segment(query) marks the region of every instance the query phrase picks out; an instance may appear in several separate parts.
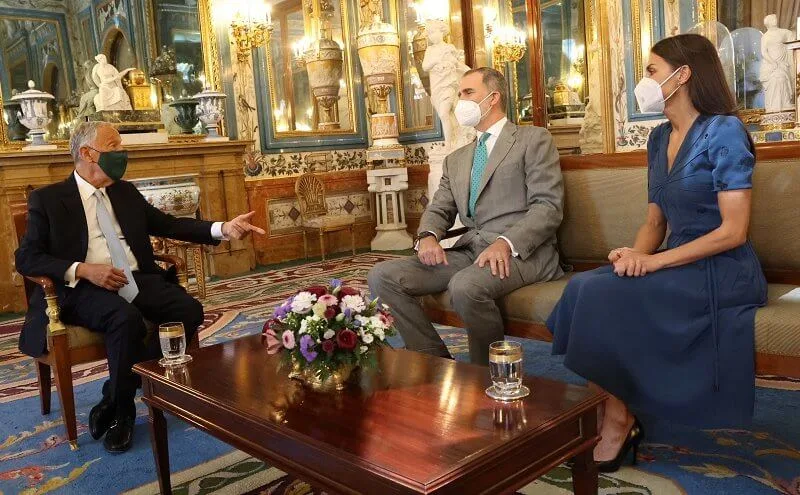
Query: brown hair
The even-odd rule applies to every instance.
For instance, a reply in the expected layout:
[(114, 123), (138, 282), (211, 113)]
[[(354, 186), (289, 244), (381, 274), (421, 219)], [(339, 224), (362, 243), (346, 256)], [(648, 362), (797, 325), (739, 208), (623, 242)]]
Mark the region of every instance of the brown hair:
[(479, 67), (481, 68), (472, 69), (464, 73), (465, 76), (475, 73), (481, 74), (483, 83), (487, 86), (490, 92), (498, 92), (500, 97), (499, 106), (501, 108), (505, 108), (508, 100), (508, 88), (505, 77), (501, 72), (493, 68), (487, 67)]
[(701, 114), (714, 115), (735, 115), (737, 111), (736, 101), (728, 85), (723, 68), (715, 47), (707, 38), (697, 34), (682, 34), (662, 39), (652, 47), (651, 52), (666, 60), (674, 70), (685, 65), (691, 67), (692, 75), (687, 83), (689, 96), (693, 105)]

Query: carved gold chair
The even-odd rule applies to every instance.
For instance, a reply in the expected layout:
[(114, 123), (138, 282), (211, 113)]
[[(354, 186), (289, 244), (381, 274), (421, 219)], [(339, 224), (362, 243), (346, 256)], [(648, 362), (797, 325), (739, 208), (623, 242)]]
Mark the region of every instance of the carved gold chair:
[[(47, 306), (46, 312), (49, 320), (46, 353), (36, 358), (39, 394), (41, 402), (41, 411), (43, 415), (50, 414), (51, 394), (51, 367), (55, 378), (57, 391), (61, 402), (62, 418), (66, 428), (71, 450), (77, 450), (77, 428), (73, 388), (72, 367), (82, 364), (107, 359), (103, 333), (93, 332), (83, 327), (65, 324), (60, 321), (60, 314), (54, 282), (49, 278), (42, 276), (25, 277), (26, 302), (29, 300), (37, 284), (43, 289)], [(177, 256), (158, 254), (154, 256), (157, 261), (176, 267), (179, 281), (185, 287), (186, 282), (186, 263)], [(27, 211), (13, 213), (13, 217), (18, 243), (24, 237), (27, 227)], [(189, 344), (190, 349), (200, 346), (197, 335)], [(155, 329), (153, 324), (145, 320), (149, 335)]]
[(308, 241), (307, 236), (308, 232), (318, 233), (319, 237), (322, 260), (326, 259), (324, 237), (326, 233), (346, 230), (350, 231), (352, 253), (355, 257), (355, 240), (354, 231), (355, 217), (351, 215), (329, 215), (325, 197), (325, 190), (323, 182), (313, 173), (307, 173), (300, 176), (295, 183), (295, 190), (300, 208), (305, 257), (308, 258)]

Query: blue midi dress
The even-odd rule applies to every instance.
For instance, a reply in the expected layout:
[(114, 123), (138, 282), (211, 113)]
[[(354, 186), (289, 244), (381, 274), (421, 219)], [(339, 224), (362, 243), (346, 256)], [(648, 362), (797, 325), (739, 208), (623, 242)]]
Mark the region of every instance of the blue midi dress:
[[(553, 334), (553, 354), (565, 356), (565, 366), (624, 401), (636, 413), (643, 413), (699, 427), (746, 426), (752, 419), (754, 403), (754, 321), (756, 308), (766, 303), (767, 285), (757, 257), (749, 241), (734, 249), (685, 265), (656, 271), (641, 277), (619, 277), (610, 266), (574, 275), (546, 324)], [(666, 247), (670, 250), (704, 235), (722, 225), (717, 192), (750, 188), (755, 159), (744, 126), (735, 116), (700, 116), (696, 119), (679, 150), (671, 170), (667, 169), (667, 150), (671, 126), (668, 121), (653, 130), (648, 142), (648, 201), (658, 205), (666, 217), (670, 232)]]

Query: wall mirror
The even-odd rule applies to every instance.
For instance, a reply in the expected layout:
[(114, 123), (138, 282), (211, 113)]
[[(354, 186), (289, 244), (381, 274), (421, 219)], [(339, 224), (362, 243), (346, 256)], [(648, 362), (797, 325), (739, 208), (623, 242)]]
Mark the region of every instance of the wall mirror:
[(587, 79), (585, 15), (583, 0), (549, 0), (541, 3), (544, 84), (545, 86), (548, 122), (550, 126), (578, 126), (583, 122), (586, 100), (588, 96)]
[[(397, 87), (398, 115), (401, 135), (411, 134), (418, 138), (425, 134), (433, 134), (438, 120), (430, 98), (430, 78), (428, 72), (422, 68), (422, 63), (428, 43), (425, 17), (430, 7), (428, 3), (414, 2), (407, 0), (392, 0), (390, 14), (391, 22), (397, 26), (400, 37), (400, 68), (397, 78)], [(437, 5), (436, 17), (451, 19), (449, 5), (444, 0)], [(445, 37), (445, 41), (452, 42), (453, 27), (451, 22), (447, 24), (450, 32)], [(456, 45), (460, 50), (464, 47)]]
[(194, 0), (150, 0), (147, 6), (146, 18), (152, 20), (149, 36), (155, 40), (149, 44), (150, 67), (154, 66), (152, 61), (168, 52), (174, 55), (176, 73), (167, 84), (161, 86), (164, 100), (171, 100), (191, 96), (202, 90), (207, 85), (219, 87), (219, 79), (215, 80), (214, 71), (208, 69), (213, 63), (210, 50), (204, 48), (203, 37), (210, 37), (210, 32), (204, 33), (201, 18), (203, 14)]
[(354, 134), (359, 118), (354, 104), (353, 77), (355, 54), (351, 32), (351, 15), (345, 0), (283, 0), (272, 5), (272, 20), (274, 27), (270, 41), (266, 47), (266, 84), (256, 86), (265, 88), (267, 108), (266, 116), (270, 121), (271, 135), (267, 141), (295, 137)]
[(15, 118), (20, 106), (10, 101), (13, 95), (28, 89), (28, 80), (34, 80), (36, 88), (53, 94), (56, 98), (48, 109), (54, 114), (48, 130), (53, 139), (66, 139), (65, 124), (70, 120), (70, 98), (75, 86), (75, 71), (70, 49), (66, 14), (47, 11), (27, 11), (0, 7), (0, 87), (3, 105), (3, 122), (10, 125), (9, 130), (3, 129), (3, 140), (19, 142), (25, 139), (27, 129), (22, 128)]
[[(758, 123), (765, 112), (766, 101), (764, 88), (771, 74), (762, 73), (761, 66), (763, 60), (762, 41), (766, 29), (765, 18), (772, 13), (776, 16), (775, 29), (782, 30), (787, 39), (796, 39), (796, 29), (797, 19), (800, 14), (800, 2), (749, 0), (715, 0), (698, 2), (694, 0), (623, 0), (622, 6), (625, 64), (625, 79), (628, 121), (659, 119), (661, 114), (643, 114), (639, 112), (633, 91), (636, 84), (642, 76), (650, 48), (663, 37), (681, 33), (697, 33), (708, 37), (717, 48), (730, 87), (736, 98), (741, 116), (746, 123)], [(789, 61), (792, 55), (786, 52), (775, 56)], [(773, 77), (781, 77), (777, 70)]]
[(95, 64), (94, 55), (101, 53), (120, 70), (133, 66), (145, 72), (145, 81), (150, 81), (156, 58), (164, 53), (165, 49), (174, 54), (174, 74), (160, 74), (160, 88), (155, 104), (196, 93), (206, 84), (221, 88), (218, 53), (210, 21), (209, 0), (63, 0), (58, 2), (30, 2), (26, 5), (36, 6), (42, 4), (41, 8), (0, 7), (0, 101), (3, 105), (3, 117), (0, 121), (0, 148), (17, 149), (23, 145), (27, 131), (15, 118), (19, 109), (10, 100), (12, 93), (27, 89), (27, 80), (33, 80), (37, 88), (53, 94), (55, 98), (49, 106), (54, 118), (49, 127), (47, 139), (58, 142), (68, 138), (81, 113), (81, 98), (92, 88), (91, 71)]

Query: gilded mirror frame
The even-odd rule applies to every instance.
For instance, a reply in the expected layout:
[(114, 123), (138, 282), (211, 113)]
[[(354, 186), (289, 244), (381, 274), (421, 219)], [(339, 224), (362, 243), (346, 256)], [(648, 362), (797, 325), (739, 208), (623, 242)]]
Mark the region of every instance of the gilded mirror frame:
[[(431, 110), (432, 120), (430, 125), (406, 126), (406, 97), (404, 85), (403, 72), (404, 65), (415, 65), (408, 53), (408, 47), (412, 45), (408, 37), (409, 32), (416, 30), (417, 26), (407, 26), (408, 13), (413, 11), (412, 5), (413, 1), (403, 0), (389, 0), (388, 5), (384, 4), (385, 9), (388, 13), (389, 22), (397, 28), (400, 40), (400, 63), (396, 72), (396, 91), (392, 93), (392, 103), (398, 118), (399, 142), (421, 142), (443, 140), (443, 133), (441, 122), (428, 94)], [(448, 23), (450, 31), (445, 40), (454, 44), (458, 49), (462, 49), (455, 40), (463, 41), (463, 27), (460, 22), (461, 16), (460, 3), (447, 0), (439, 0), (448, 2)], [(403, 2), (407, 3), (405, 11), (400, 9)], [(467, 55), (465, 49), (465, 60)], [(401, 19), (406, 19), (401, 23)]]
[[(3, 7), (12, 13), (3, 16), (7, 18), (22, 20), (31, 20), (58, 23), (60, 15), (64, 17), (64, 23), (57, 26), (56, 33), (59, 44), (62, 49), (61, 58), (62, 67), (70, 69), (65, 71), (65, 80), (67, 84), (67, 93), (71, 93), (77, 86), (77, 81), (74, 69), (68, 56), (72, 50), (68, 32), (66, 31), (68, 22), (65, 15), (58, 13), (51, 15), (36, 16), (36, 11), (23, 10), (12, 7)], [(2, 79), (0, 79), (0, 150), (20, 150), (24, 145), (25, 141), (13, 142), (9, 141), (7, 134), (7, 128), (5, 118), (4, 104), (2, 86)], [(65, 141), (59, 140), (51, 140), (51, 143), (64, 145)], [(36, 89), (41, 89), (40, 82)]]
[[(223, 91), (220, 65), (220, 57), (215, 30), (211, 18), (211, 0), (198, 0), (197, 4), (204, 69), (206, 84), (216, 91)], [(157, 42), (154, 0), (145, 0), (146, 29), (146, 40), (150, 62), (158, 56), (159, 47)]]
[(644, 76), (644, 67), (649, 57), (650, 49), (654, 44), (665, 36), (665, 16), (663, 0), (649, 0), (622, 0), (623, 38), (628, 41), (625, 48), (625, 61), (623, 69), (626, 81), (627, 120), (631, 122), (646, 121), (660, 118), (660, 114), (644, 113), (639, 110), (633, 90), (636, 85)]
[[(197, 3), (204, 67), (206, 78), (206, 84), (219, 91), (223, 90), (222, 82), (220, 57), (215, 30), (211, 20), (211, 0), (198, 0)], [(147, 16), (144, 36), (148, 49), (147, 53), (151, 57), (151, 61), (156, 57), (157, 49), (155, 31), (155, 21), (152, 0), (145, 2), (145, 12)], [(12, 143), (8, 139), (4, 113), (0, 118), (0, 150), (18, 150), (23, 146), (22, 142)], [(55, 140), (51, 143), (57, 144), (61, 147), (66, 147), (68, 142)], [(0, 109), (4, 103), (1, 87), (0, 89)], [(228, 126), (226, 117), (223, 121), (224, 129)], [(71, 87), (75, 87), (77, 81), (70, 81)], [(72, 50), (67, 40), (66, 47)], [(228, 133), (223, 130), (223, 135)], [(62, 58), (67, 56), (63, 53)], [(63, 34), (59, 32), (59, 37)]]
[(343, 78), (348, 89), (348, 107), (353, 125), (348, 129), (300, 131), (276, 131), (277, 125), (274, 113), (275, 93), (275, 70), (269, 50), (271, 45), (275, 40), (253, 51), (252, 56), (255, 88), (265, 88), (256, 91), (256, 104), (258, 111), (258, 129), (262, 152), (274, 152), (281, 149), (333, 149), (337, 147), (357, 147), (367, 144), (366, 129), (366, 112), (364, 99), (357, 96), (364, 94), (360, 64), (356, 49), (355, 32), (352, 27), (358, 25), (357, 13), (349, 0), (337, 0), (341, 12), (343, 52)]
[[(354, 78), (354, 63), (358, 63), (358, 59), (352, 53), (351, 26), (348, 21), (349, 17), (349, 6), (347, 0), (339, 0), (342, 25), (342, 36), (345, 46), (343, 52), (343, 78), (348, 88), (348, 105), (353, 127), (346, 129), (299, 131), (295, 130), (285, 131), (277, 131), (277, 122), (273, 110), (277, 95), (275, 93), (275, 70), (270, 52), (271, 44), (278, 40), (269, 41), (264, 48), (258, 50), (264, 54), (264, 66), (268, 91), (268, 97), (270, 111), (269, 116), (272, 135), (277, 141), (281, 138), (299, 138), (313, 135), (332, 136), (353, 134), (357, 128), (357, 123), (354, 93), (352, 82)], [(306, 2), (301, 2), (301, 12), (304, 8)]]
[[(197, 0), (197, 15), (200, 27), (200, 42), (203, 48), (203, 70), (206, 76), (206, 84), (216, 91), (222, 91), (222, 77), (220, 69), (220, 58), (217, 46), (217, 36), (214, 30), (214, 26), (211, 21), (211, 0)], [(151, 62), (157, 57), (159, 47), (157, 42), (155, 8), (153, 4), (154, 0), (146, 0), (145, 5), (145, 11), (147, 18), (147, 31), (145, 35), (147, 39), (148, 53)]]
[[(211, 0), (198, 0), (197, 3), (199, 28), (202, 48), (205, 82), (212, 90), (224, 92), (221, 70), (221, 57), (219, 51), (216, 32), (211, 17)], [(145, 0), (144, 5), (145, 22), (146, 30), (145, 35), (147, 47), (148, 64), (152, 63), (158, 55), (159, 45), (157, 41), (155, 11), (154, 0)], [(226, 137), (229, 133), (229, 114), (226, 110), (226, 114), (220, 123), (219, 133)]]

